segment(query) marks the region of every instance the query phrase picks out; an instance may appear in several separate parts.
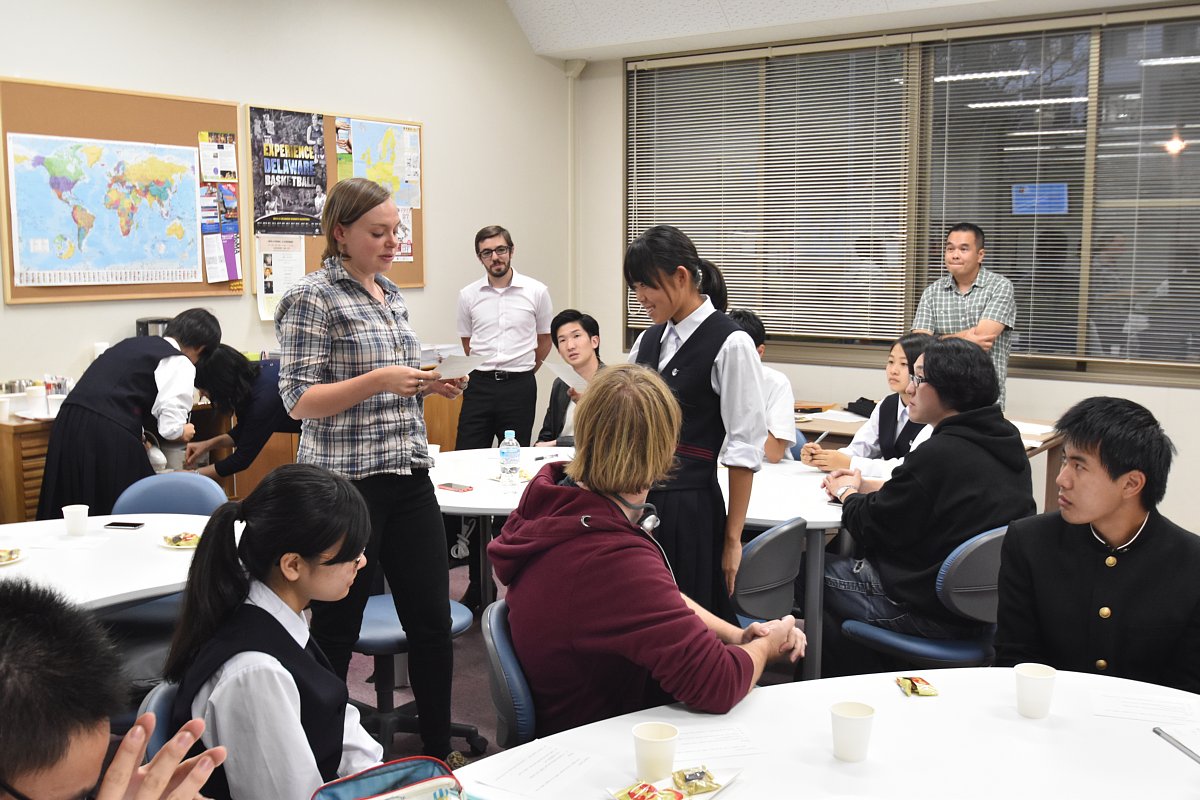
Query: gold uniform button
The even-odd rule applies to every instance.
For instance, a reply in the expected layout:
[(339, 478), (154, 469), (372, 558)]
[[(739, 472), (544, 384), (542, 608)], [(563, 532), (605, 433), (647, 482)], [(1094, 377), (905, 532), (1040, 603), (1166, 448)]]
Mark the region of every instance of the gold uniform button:
[(1101, 619), (1107, 619), (1111, 617), (1112, 613), (1110, 608), (1106, 607), (1101, 607), (1098, 613)]
[(1098, 659), (1095, 663), (1096, 668), (1102, 671), (1107, 669), (1107, 661), (1103, 659)]
[(1117, 557), (1109, 555), (1105, 560), (1105, 565), (1109, 567), (1114, 567), (1117, 563)]

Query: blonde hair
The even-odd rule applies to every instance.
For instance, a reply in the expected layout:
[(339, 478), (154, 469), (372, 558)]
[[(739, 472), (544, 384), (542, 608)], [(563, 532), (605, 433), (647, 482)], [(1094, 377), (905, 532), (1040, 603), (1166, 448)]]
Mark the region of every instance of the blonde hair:
[(678, 402), (666, 384), (656, 372), (636, 364), (621, 364), (606, 367), (597, 373), (580, 399), (575, 416), (575, 457), (565, 469), (571, 478), (596, 492), (609, 494), (642, 492), (666, 478), (672, 469), (681, 425), (681, 411)]
[(347, 226), (352, 224), (372, 209), (388, 200), (391, 195), (384, 187), (366, 178), (351, 178), (337, 183), (329, 193), (322, 214), (322, 227), (327, 241), (322, 260), (341, 256), (339, 245), (334, 235), (334, 228), (338, 225)]

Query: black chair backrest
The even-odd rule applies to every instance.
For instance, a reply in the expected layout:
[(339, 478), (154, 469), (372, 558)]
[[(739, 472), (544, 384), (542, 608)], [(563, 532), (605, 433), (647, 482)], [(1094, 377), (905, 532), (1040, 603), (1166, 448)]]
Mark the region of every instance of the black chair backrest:
[(733, 599), (734, 608), (740, 615), (758, 619), (775, 619), (790, 613), (794, 606), (794, 583), (800, 569), (801, 557), (804, 549), (807, 524), (805, 519), (797, 517), (767, 530), (743, 546), (742, 559), (738, 571)]
[(958, 546), (944, 561), (937, 578), (936, 587), (937, 595), (945, 606), (954, 613), (972, 620), (995, 624), (998, 602), (998, 581), (1001, 548), (1007, 525), (978, 534)]

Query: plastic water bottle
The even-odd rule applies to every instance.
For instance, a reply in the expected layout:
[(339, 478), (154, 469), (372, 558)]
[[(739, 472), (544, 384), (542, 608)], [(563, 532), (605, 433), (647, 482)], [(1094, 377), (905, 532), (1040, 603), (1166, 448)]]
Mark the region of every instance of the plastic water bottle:
[(502, 486), (509, 488), (514, 488), (518, 486), (519, 482), (520, 454), (521, 450), (519, 442), (515, 438), (515, 431), (506, 429), (505, 436), (499, 446), (500, 468), (500, 481)]

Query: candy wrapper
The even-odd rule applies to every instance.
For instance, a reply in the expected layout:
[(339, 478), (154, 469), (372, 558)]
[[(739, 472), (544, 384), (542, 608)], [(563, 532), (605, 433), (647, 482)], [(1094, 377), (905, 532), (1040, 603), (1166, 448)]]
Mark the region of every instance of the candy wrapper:
[(717, 783), (710, 772), (703, 766), (675, 771), (672, 776), (675, 787), (688, 796), (709, 793), (721, 788), (721, 784)]
[(906, 696), (918, 695), (919, 696), (938, 696), (938, 691), (924, 679), (916, 676), (910, 677), (899, 677), (895, 680)]

